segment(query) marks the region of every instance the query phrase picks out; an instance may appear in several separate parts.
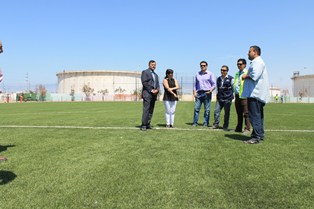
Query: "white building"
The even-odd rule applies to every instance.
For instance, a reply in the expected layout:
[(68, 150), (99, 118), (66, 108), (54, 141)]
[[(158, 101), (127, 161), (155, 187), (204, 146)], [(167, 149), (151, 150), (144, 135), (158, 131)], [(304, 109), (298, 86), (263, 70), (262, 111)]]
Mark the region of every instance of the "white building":
[(296, 97), (314, 97), (314, 75), (299, 75), (301, 74), (297, 71), (298, 72), (294, 72), (293, 77), (291, 78), (293, 82), (293, 96)]
[(271, 97), (275, 97), (276, 95), (281, 96), (281, 88), (277, 87), (275, 87), (271, 86), (269, 90), (270, 91), (270, 95)]

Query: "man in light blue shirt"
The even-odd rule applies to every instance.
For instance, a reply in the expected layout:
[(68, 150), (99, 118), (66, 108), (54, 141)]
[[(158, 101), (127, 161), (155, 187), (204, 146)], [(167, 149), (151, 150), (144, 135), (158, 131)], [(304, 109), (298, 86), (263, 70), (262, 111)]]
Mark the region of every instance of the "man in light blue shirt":
[(253, 128), (251, 136), (251, 140), (244, 141), (249, 144), (256, 144), (260, 142), (263, 142), (264, 138), (264, 107), (267, 102), (269, 102), (270, 97), (269, 92), (269, 82), (268, 73), (264, 62), (260, 56), (261, 55), (261, 51), (260, 47), (256, 46), (251, 46), (249, 50), (248, 57), (251, 62), (247, 75), (243, 75), (241, 79), (245, 79), (242, 96), (248, 98), (248, 105), (250, 121)]
[(193, 126), (197, 126), (198, 124), (199, 113), (203, 102), (204, 104), (204, 121), (203, 126), (208, 126), (209, 124), (210, 112), (210, 106), (212, 97), (212, 93), (215, 89), (216, 87), (215, 78), (212, 72), (206, 70), (208, 65), (206, 61), (201, 61), (200, 63), (201, 71), (200, 71), (196, 74), (194, 86), (194, 92), (195, 102), (194, 111)]

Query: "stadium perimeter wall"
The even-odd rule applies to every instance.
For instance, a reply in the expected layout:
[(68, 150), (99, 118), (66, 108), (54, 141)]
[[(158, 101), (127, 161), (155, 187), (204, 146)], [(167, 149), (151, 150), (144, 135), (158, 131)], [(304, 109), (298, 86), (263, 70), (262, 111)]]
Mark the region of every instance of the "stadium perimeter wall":
[[(103, 95), (98, 93), (96, 94), (91, 96), (90, 102), (98, 102), (102, 101), (106, 102), (115, 101), (137, 101), (141, 102), (142, 100), (139, 95), (125, 94), (111, 94)], [(72, 102), (70, 101), (78, 102), (82, 102), (86, 101), (86, 97), (83, 93), (77, 94), (74, 95), (74, 100), (72, 100), (73, 98), (70, 94), (48, 93), (45, 99), (46, 102)], [(302, 97), (304, 98), (296, 97), (290, 97), (286, 96), (284, 102), (285, 103), (314, 103), (314, 97)], [(14, 93), (6, 94), (2, 93), (1, 95), (0, 93), (0, 103), (15, 103), (20, 101), (16, 101), (16, 94)], [(179, 101), (194, 101), (193, 95), (189, 94), (182, 94), (184, 95), (179, 95)], [(158, 99), (162, 102), (162, 98), (163, 94), (160, 94)], [(272, 97), (270, 101), (270, 103), (275, 103), (275, 99)], [(215, 95), (213, 95), (213, 100), (211, 101), (215, 101)], [(277, 102), (281, 104), (281, 101)]]

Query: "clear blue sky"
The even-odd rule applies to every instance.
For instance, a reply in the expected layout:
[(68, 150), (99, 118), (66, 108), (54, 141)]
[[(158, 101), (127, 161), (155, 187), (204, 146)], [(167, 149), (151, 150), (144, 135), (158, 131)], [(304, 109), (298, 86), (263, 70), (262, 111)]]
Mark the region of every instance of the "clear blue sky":
[(259, 45), (262, 50), (262, 57), (267, 65), (272, 86), (291, 89), (292, 83), (290, 78), (293, 72), (299, 70), (303, 74), (314, 74), (314, 0), (296, 0), (277, 1), (273, 0), (255, 1), (243, 0), (233, 1), (197, 0), (67, 0), (1, 0), (0, 38), (4, 46), (4, 53), (0, 55), (0, 65), (4, 73), (3, 87), (10, 91), (17, 87), (26, 87), (26, 76), (32, 85), (41, 84), (49, 85), (57, 83), (56, 73), (66, 70), (117, 70), (140, 71), (147, 68), (147, 63), (151, 58), (157, 61), (157, 72), (162, 77), (167, 68), (172, 68), (178, 76), (193, 76), (199, 69), (199, 62), (205, 59), (209, 64), (209, 69), (216, 75), (220, 74), (220, 67), (225, 64), (229, 66), (231, 76), (237, 71), (236, 62), (238, 58), (246, 57), (250, 45)]

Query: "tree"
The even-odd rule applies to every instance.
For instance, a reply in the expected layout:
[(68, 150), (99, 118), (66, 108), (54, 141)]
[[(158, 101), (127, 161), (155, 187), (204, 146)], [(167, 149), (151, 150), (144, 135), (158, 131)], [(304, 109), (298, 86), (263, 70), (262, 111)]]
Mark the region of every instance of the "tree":
[(283, 95), (288, 96), (286, 95), (290, 96), (289, 90), (287, 89), (283, 89), (282, 93), (283, 91)]
[(71, 101), (75, 101), (75, 90), (73, 89), (72, 88), (70, 94), (71, 98)]
[(142, 97), (142, 89), (137, 89), (133, 90), (132, 94), (136, 96), (135, 102), (136, 101), (137, 101), (141, 99)]
[(104, 96), (108, 93), (109, 93), (108, 89), (103, 89), (105, 90), (101, 90), (97, 92), (102, 94), (102, 101), (104, 101)]
[(47, 90), (46, 90), (45, 86), (40, 84), (38, 88), (39, 92), (39, 100), (41, 101), (45, 101), (46, 99)]
[(123, 94), (126, 90), (121, 88), (120, 86), (113, 92), (115, 92), (114, 99), (116, 99), (120, 100), (125, 98), (125, 95)]
[(94, 88), (93, 90), (89, 85), (90, 84), (84, 84), (82, 91), (85, 93), (86, 97), (86, 101), (90, 101), (92, 99), (90, 98), (91, 94), (94, 92)]
[(121, 94), (125, 92), (127, 90), (123, 89), (119, 86), (116, 90), (115, 88), (115, 93), (117, 93)]

